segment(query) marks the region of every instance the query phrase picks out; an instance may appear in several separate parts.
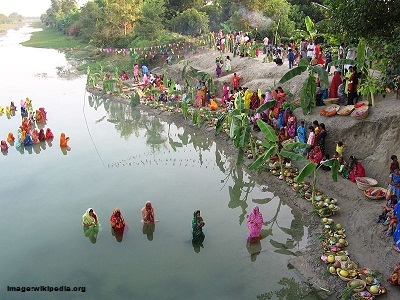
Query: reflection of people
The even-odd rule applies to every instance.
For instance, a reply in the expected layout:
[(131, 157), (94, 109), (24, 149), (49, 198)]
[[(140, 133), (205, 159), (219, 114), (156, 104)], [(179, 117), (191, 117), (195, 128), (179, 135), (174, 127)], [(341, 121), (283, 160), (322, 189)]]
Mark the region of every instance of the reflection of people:
[(153, 235), (155, 231), (155, 223), (153, 222), (151, 223), (144, 223), (143, 225), (142, 232), (147, 235), (147, 239), (150, 241), (154, 240), (153, 239)]
[(205, 236), (202, 230), (205, 224), (202, 217), (200, 215), (200, 210), (196, 210), (194, 213), (192, 223), (192, 236), (193, 234), (192, 242), (195, 252), (199, 252), (200, 251), (200, 247), (203, 247), (203, 242), (205, 238)]
[(60, 147), (68, 147), (68, 144), (67, 144), (70, 139), (70, 138), (65, 136), (65, 133), (61, 133), (60, 138)]
[(141, 211), (142, 217), (144, 223), (154, 223), (155, 221), (154, 214), (154, 210), (152, 206), (150, 201), (147, 201), (145, 205), (142, 209)]
[(89, 238), (89, 239), (93, 244), (96, 243), (99, 229), (99, 222), (98, 218), (96, 214), (92, 208), (88, 208), (84, 215), (82, 217), (82, 222), (84, 233), (85, 236)]
[(254, 206), (254, 207), (247, 219), (247, 225), (250, 232), (249, 238), (252, 239), (256, 239), (260, 238), (260, 233), (262, 228), (263, 222), (263, 217), (260, 211), (258, 206)]
[(111, 227), (111, 234), (116, 237), (117, 242), (122, 242), (123, 238), (124, 230), (124, 228), (115, 228)]
[(255, 239), (248, 238), (247, 240), (246, 247), (250, 255), (251, 261), (254, 262), (255, 262), (257, 257), (260, 253), (262, 249), (261, 243), (260, 239)]

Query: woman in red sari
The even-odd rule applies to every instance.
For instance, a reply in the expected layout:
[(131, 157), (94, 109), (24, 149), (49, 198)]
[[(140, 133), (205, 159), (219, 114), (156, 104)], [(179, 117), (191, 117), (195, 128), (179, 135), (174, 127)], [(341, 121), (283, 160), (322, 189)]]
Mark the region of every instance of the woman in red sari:
[(325, 62), (322, 57), (322, 50), (320, 46), (319, 46), (317, 41), (314, 41), (314, 58), (317, 58), (317, 64), (322, 65), (326, 64), (325, 63)]
[(341, 83), (342, 83), (341, 73), (335, 69), (334, 74), (329, 88), (329, 92), (328, 97), (331, 98), (338, 98), (338, 88)]
[(114, 210), (110, 218), (110, 223), (112, 228), (118, 230), (118, 229), (122, 229), (125, 227), (125, 223), (124, 218), (121, 213), (119, 208), (114, 208)]

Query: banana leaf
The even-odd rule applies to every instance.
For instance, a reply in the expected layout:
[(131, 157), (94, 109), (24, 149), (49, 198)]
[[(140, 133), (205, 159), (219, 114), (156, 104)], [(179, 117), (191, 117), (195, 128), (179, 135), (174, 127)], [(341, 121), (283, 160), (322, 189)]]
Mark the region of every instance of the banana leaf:
[(300, 170), (299, 175), (294, 178), (295, 183), (296, 182), (300, 182), (304, 181), (305, 177), (306, 177), (316, 171), (317, 167), (317, 164), (313, 163), (314, 162), (309, 162)]
[(250, 135), (251, 129), (250, 125), (246, 125), (248, 126), (244, 126), (241, 131), (240, 139), (239, 143), (239, 147), (244, 147), (248, 145), (250, 139)]
[(323, 163), (323, 165), (331, 167), (332, 177), (332, 178), (336, 183), (340, 166), (339, 161), (335, 158), (333, 158)]
[(265, 198), (263, 199), (253, 199), (252, 202), (259, 204), (266, 204), (270, 202), (273, 198)]
[(249, 169), (252, 170), (258, 169), (261, 165), (267, 161), (268, 161), (272, 154), (276, 151), (276, 147), (274, 146), (273, 146), (270, 148), (259, 157), (251, 164), (249, 165)]
[(259, 107), (257, 108), (256, 113), (261, 113), (270, 108), (274, 106), (275, 106), (276, 102), (275, 100), (273, 101), (268, 101), (263, 104)]
[(279, 83), (284, 83), (297, 76), (306, 71), (309, 68), (306, 66), (298, 66), (285, 73), (284, 75), (279, 81)]
[(183, 114), (184, 119), (187, 119), (188, 115), (188, 103), (186, 102), (182, 102), (181, 106), (182, 112), (182, 116)]
[(300, 149), (304, 149), (308, 147), (309, 145), (307, 143), (297, 142), (293, 142), (291, 143), (287, 143), (283, 145), (283, 149), (290, 151), (291, 151), (297, 148)]
[(270, 126), (270, 125), (259, 119), (257, 121), (257, 125), (258, 125), (261, 131), (268, 140), (272, 142), (276, 142), (278, 141), (278, 137), (273, 127)]
[(241, 112), (247, 115), (254, 115), (255, 111), (251, 109), (242, 109)]
[(337, 59), (339, 60), (335, 60), (329, 63), (328, 66), (332, 66), (345, 65), (351, 65), (353, 66), (357, 64), (358, 63), (354, 60), (350, 59)]
[(269, 141), (270, 140), (266, 140), (264, 141), (263, 141), (261, 145), (268, 149), (272, 146), (275, 145), (274, 143)]
[(313, 70), (318, 74), (318, 78), (320, 79), (320, 85), (322, 89), (323, 90), (328, 89), (330, 84), (329, 85), (328, 72), (323, 68), (325, 67), (319, 66), (312, 66)]
[(307, 60), (309, 59), (303, 58), (301, 59), (300, 60), (298, 66), (305, 67), (303, 66), (308, 67), (310, 64), (311, 63)]
[(305, 22), (306, 28), (309, 34), (311, 39), (315, 39), (314, 38), (317, 33), (317, 31), (314, 23), (309, 16), (306, 16), (305, 18)]
[(300, 101), (303, 113), (306, 114), (310, 114), (312, 109), (315, 105), (315, 94), (316, 88), (315, 77), (311, 75), (303, 82), (303, 83), (300, 94)]
[(228, 114), (224, 113), (220, 115), (217, 121), (216, 126), (216, 131), (217, 133), (221, 132), (222, 128), (223, 125), (226, 119), (227, 115)]
[(236, 164), (239, 165), (243, 162), (244, 150), (241, 148), (239, 148), (237, 159)]
[(292, 152), (284, 150), (281, 150), (280, 153), (281, 156), (288, 158), (295, 161), (301, 161), (305, 160), (305, 157), (302, 155)]

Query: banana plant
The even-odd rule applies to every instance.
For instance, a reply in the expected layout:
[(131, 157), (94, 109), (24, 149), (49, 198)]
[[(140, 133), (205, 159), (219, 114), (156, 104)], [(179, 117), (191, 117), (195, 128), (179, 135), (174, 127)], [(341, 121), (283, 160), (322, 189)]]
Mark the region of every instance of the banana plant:
[(312, 188), (311, 201), (314, 206), (315, 202), (316, 190), (317, 178), (318, 170), (322, 165), (330, 167), (331, 172), (333, 181), (337, 181), (338, 174), (340, 166), (338, 160), (335, 158), (333, 158), (319, 165), (313, 162), (309, 162), (299, 171), (299, 175), (294, 178), (295, 183), (296, 182), (303, 182), (306, 176), (313, 174), (312, 175), (313, 179), (311, 184)]
[(269, 161), (272, 156), (277, 155), (278, 157), (281, 170), (280, 172), (282, 177), (280, 178), (284, 179), (284, 170), (283, 157), (289, 158), (295, 161), (300, 161), (305, 160), (305, 156), (291, 152), (297, 148), (306, 148), (308, 144), (296, 142), (284, 144), (281, 150), (278, 141), (278, 136), (274, 128), (268, 124), (261, 120), (257, 120), (257, 124), (259, 127), (265, 138), (265, 141), (262, 142), (262, 144), (267, 150), (260, 156), (251, 164), (249, 165), (249, 169), (253, 170), (258, 169), (265, 163)]
[(364, 77), (359, 87), (358, 91), (362, 96), (370, 97), (372, 106), (374, 106), (374, 93), (383, 93), (384, 91), (381, 83), (374, 75), (371, 71), (369, 67), (373, 61), (373, 54), (372, 49), (368, 47), (365, 39), (360, 39), (359, 43), (357, 47), (357, 56), (355, 60), (349, 59), (345, 59), (335, 60), (329, 63), (329, 66), (346, 65), (344, 64), (355, 66), (357, 66), (357, 71), (362, 73)]
[(297, 76), (307, 71), (308, 72), (308, 76), (303, 83), (301, 88), (300, 95), (300, 102), (302, 110), (304, 114), (311, 114), (312, 108), (316, 106), (315, 99), (315, 94), (317, 85), (316, 82), (316, 74), (320, 81), (320, 87), (324, 90), (329, 88), (329, 84), (328, 73), (323, 66), (316, 65), (314, 66), (310, 65), (307, 59), (301, 59), (298, 66), (294, 68), (289, 71), (280, 79), (279, 83), (284, 83)]

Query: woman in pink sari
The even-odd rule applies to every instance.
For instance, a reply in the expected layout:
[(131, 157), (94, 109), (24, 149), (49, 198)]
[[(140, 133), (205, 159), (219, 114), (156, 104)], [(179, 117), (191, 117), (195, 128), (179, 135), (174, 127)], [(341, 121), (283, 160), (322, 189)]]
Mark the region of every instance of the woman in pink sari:
[(250, 232), (249, 238), (252, 239), (256, 238), (260, 238), (260, 233), (262, 228), (263, 222), (263, 218), (258, 206), (254, 206), (254, 207), (247, 220), (247, 225)]
[(224, 106), (229, 99), (229, 86), (228, 88), (227, 83), (224, 83), (222, 89), (221, 101)]

